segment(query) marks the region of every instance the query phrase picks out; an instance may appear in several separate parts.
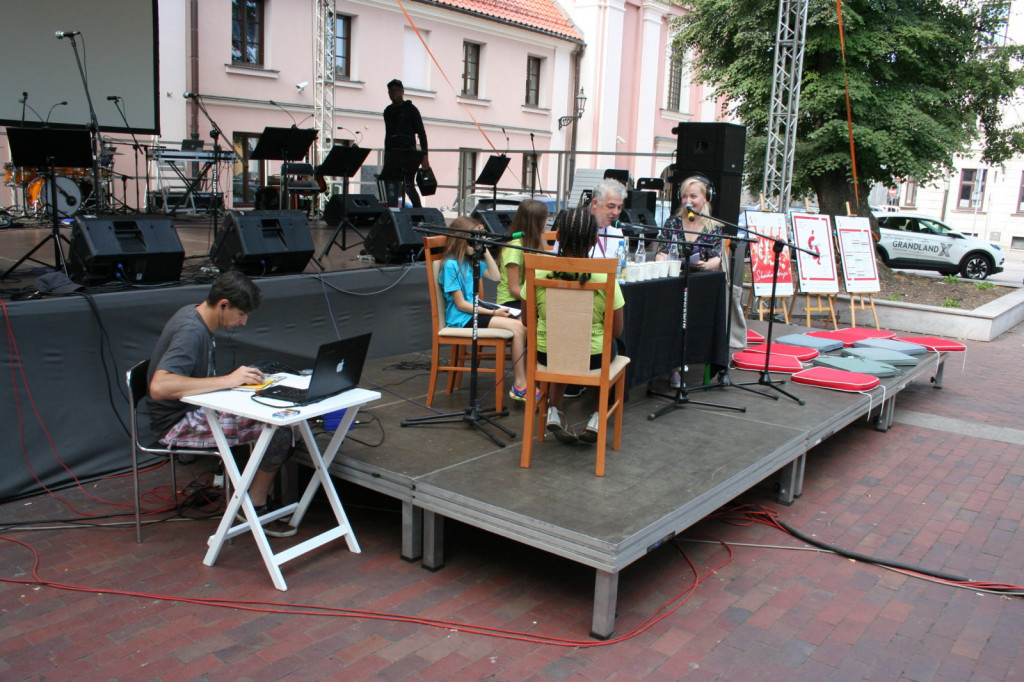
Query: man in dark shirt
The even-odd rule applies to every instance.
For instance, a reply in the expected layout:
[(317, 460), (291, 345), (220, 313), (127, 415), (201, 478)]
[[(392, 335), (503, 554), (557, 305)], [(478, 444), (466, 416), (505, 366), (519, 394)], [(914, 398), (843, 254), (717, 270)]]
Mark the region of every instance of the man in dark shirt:
[[(265, 377), (258, 368), (240, 366), (229, 374), (215, 376), (215, 331), (245, 326), (249, 315), (260, 306), (262, 292), (248, 277), (237, 271), (228, 271), (216, 278), (205, 300), (197, 305), (187, 305), (178, 310), (165, 325), (152, 354), (149, 371), (149, 409), (151, 425), (155, 433), (162, 433), (161, 443), (173, 447), (214, 448), (216, 444), (202, 409), (180, 401), (185, 396), (261, 383)], [(260, 516), (268, 511), (267, 496), (276, 474), (291, 453), (291, 429), (277, 429), (247, 493)], [(229, 446), (254, 442), (263, 430), (262, 422), (226, 413), (220, 413), (220, 422)], [(266, 534), (274, 536), (295, 535), (295, 528), (279, 520), (265, 525)]]
[(399, 207), (403, 192), (408, 194), (411, 204), (417, 208), (421, 206), (420, 198), (416, 189), (415, 178), (416, 166), (410, 165), (403, 167), (396, 163), (397, 157), (388, 155), (394, 150), (415, 150), (417, 137), (423, 156), (419, 165), (425, 169), (429, 169), (427, 140), (420, 112), (412, 102), (404, 99), (404, 86), (400, 80), (394, 78), (387, 86), (391, 104), (385, 108), (383, 115), (385, 126), (385, 148), (384, 171), (388, 176), (381, 176), (384, 181), (388, 207)]

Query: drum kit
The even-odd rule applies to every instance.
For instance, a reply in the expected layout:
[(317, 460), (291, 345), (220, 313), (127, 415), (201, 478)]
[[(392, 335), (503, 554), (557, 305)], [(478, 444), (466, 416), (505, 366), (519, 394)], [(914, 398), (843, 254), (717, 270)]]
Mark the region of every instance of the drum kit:
[[(47, 168), (25, 167), (17, 166), (12, 163), (4, 163), (4, 184), (14, 190), (16, 205), (6, 210), (11, 219), (20, 217), (44, 219), (49, 218), (54, 211), (59, 219), (70, 218), (96, 205), (92, 167), (54, 167), (56, 193), (51, 192), (50, 174)], [(111, 184), (116, 174), (114, 170), (114, 157), (121, 155), (108, 140), (104, 140), (100, 161), (101, 191), (105, 192), (107, 197), (113, 197)]]

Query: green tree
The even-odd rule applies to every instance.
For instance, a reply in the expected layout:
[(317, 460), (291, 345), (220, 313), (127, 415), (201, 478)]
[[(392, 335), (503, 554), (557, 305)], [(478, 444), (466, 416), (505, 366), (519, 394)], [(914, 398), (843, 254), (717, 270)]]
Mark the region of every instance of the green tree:
[[(1002, 111), (1017, 101), (1024, 79), (1020, 66), (1024, 51), (1018, 45), (1003, 45), (1010, 2), (984, 2), (968, 0), (845, 0), (842, 5), (846, 52), (845, 79), (835, 0), (809, 0), (805, 53), (793, 177), (794, 197), (815, 193), (823, 213), (846, 214), (845, 204), (855, 205), (844, 84), (848, 79), (861, 203), (858, 213), (869, 216), (866, 196), (875, 181), (891, 186), (895, 178), (914, 177), (922, 184), (946, 176), (953, 167), (953, 158), (980, 142), (984, 162), (997, 164), (1024, 149), (1024, 127), (1005, 125)], [(683, 0), (688, 13), (676, 20), (674, 48), (680, 54), (692, 51), (694, 79), (713, 86), (747, 128), (747, 183), (753, 192), (761, 191), (778, 9), (776, 0)]]

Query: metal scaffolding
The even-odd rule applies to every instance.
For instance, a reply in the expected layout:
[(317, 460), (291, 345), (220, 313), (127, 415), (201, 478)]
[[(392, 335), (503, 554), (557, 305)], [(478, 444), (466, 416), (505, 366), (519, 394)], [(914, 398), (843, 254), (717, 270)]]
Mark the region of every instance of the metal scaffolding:
[(764, 182), (762, 192), (769, 211), (785, 211), (791, 200), (793, 164), (796, 142), (808, 6), (808, 0), (779, 0), (775, 56), (767, 135)]
[[(334, 136), (335, 82), (335, 19), (336, 9), (335, 0), (315, 0), (314, 53), (314, 82), (313, 86), (314, 104), (313, 119), (318, 135), (314, 150), (314, 164), (318, 165), (324, 160), (333, 146)], [(322, 209), (327, 197), (321, 193), (320, 198)]]

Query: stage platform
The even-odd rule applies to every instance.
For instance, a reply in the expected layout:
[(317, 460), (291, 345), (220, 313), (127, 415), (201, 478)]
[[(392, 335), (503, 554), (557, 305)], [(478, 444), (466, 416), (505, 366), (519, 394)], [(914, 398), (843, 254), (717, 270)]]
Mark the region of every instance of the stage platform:
[[(366, 369), (364, 385), (380, 388), (400, 382), (401, 399), (394, 393), (369, 409), (380, 419), (386, 435), (385, 448), (343, 448), (331, 469), (333, 475), (400, 500), (403, 508), (403, 557), (410, 561), (422, 557), (424, 567), (435, 571), (444, 566), (444, 518), (451, 518), (595, 568), (592, 636), (604, 639), (614, 635), (618, 572), (742, 493), (776, 475), (779, 500), (788, 505), (800, 496), (806, 451), (857, 419), (871, 419), (880, 431), (891, 425), (893, 403), (902, 389), (912, 381), (941, 382), (944, 357), (931, 353), (917, 366), (882, 383), (868, 395), (852, 394), (786, 383), (783, 388), (806, 401), (804, 406), (782, 395), (776, 400), (733, 387), (693, 393), (690, 399), (746, 407), (745, 413), (689, 404), (652, 421), (647, 417), (667, 403), (664, 399), (647, 395), (646, 387), (633, 388), (625, 412), (622, 450), (608, 450), (606, 476), (594, 476), (594, 446), (564, 446), (552, 438), (535, 445), (531, 469), (520, 468), (522, 405), (500, 421), (519, 436), (500, 449), (474, 427), (463, 423), (400, 427), (403, 418), (432, 414), (409, 400), (422, 401), (426, 376), (404, 380), (381, 367), (396, 367), (393, 358)], [(592, 396), (567, 401), (567, 417), (581, 430), (593, 409)], [(447, 396), (440, 390), (434, 408), (447, 413), (465, 407), (466, 390)], [(757, 373), (732, 370), (733, 381), (757, 381)], [(783, 334), (801, 330), (787, 326)], [(667, 390), (663, 381), (655, 389)]]

